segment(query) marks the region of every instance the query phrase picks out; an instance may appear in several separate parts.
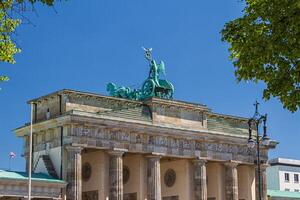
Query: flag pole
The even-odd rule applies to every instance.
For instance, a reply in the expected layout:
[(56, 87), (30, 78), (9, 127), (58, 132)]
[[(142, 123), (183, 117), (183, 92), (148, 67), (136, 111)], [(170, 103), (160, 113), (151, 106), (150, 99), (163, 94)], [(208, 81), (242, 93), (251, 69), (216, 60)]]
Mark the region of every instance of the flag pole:
[(28, 182), (28, 200), (31, 200), (31, 185), (32, 179), (31, 181), (32, 171), (32, 144), (33, 128), (33, 102), (30, 103), (31, 107), (31, 114), (30, 129), (29, 150), (29, 166), (28, 173), (29, 171)]
[(11, 156), (9, 156), (9, 172), (11, 169)]

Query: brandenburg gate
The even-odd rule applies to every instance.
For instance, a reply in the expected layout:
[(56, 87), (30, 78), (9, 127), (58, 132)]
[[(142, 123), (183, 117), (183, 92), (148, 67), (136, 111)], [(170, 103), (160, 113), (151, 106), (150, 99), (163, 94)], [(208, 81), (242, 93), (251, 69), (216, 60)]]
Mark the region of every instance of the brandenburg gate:
[[(66, 199), (71, 200), (243, 200), (255, 200), (258, 192), (258, 181), (256, 165), (256, 150), (247, 147), (248, 135), (248, 119), (246, 118), (215, 113), (205, 105), (173, 100), (174, 87), (169, 81), (159, 78), (159, 74), (164, 71), (164, 63), (157, 64), (152, 58), (151, 49), (145, 49), (150, 68), (149, 76), (145, 81), (141, 89), (133, 89), (126, 87), (120, 87), (112, 83), (107, 84), (108, 96), (71, 90), (62, 90), (28, 101), (34, 106), (33, 125), (33, 159), (29, 161), (29, 134), (30, 128), (29, 123), (15, 130), (16, 135), (24, 138), (24, 153), (27, 163), (32, 162), (33, 172), (42, 172), (66, 181), (68, 185), (62, 192)], [(268, 144), (261, 144), (261, 187), (264, 200), (266, 200), (266, 171), (269, 149), (275, 148), (277, 143), (271, 140)]]

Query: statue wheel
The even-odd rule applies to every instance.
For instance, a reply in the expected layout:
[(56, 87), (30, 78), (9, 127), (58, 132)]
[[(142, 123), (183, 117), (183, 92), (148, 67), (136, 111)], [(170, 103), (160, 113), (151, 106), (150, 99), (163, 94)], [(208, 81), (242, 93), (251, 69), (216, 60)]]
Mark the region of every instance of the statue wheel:
[(148, 98), (149, 97), (154, 96), (155, 84), (153, 80), (149, 79), (145, 81), (142, 88), (142, 93), (144, 98)]

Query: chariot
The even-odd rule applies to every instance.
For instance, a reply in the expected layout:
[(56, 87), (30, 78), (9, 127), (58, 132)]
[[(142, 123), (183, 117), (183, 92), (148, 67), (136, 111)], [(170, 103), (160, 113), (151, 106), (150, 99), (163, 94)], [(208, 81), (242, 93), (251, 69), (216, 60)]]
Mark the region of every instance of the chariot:
[(151, 62), (150, 60), (150, 71), (148, 79), (145, 80), (142, 87), (142, 94), (144, 98), (157, 97), (167, 99), (171, 99), (173, 98), (174, 86), (168, 81), (164, 79), (159, 79), (159, 75), (160, 73), (164, 73), (164, 64), (162, 61), (161, 63), (157, 65), (153, 59)]
[(166, 99), (173, 99), (174, 87), (170, 82), (165, 79), (160, 79), (160, 75), (165, 74), (165, 66), (163, 61), (161, 61), (158, 65), (156, 62), (152, 57), (151, 53), (152, 49), (148, 49), (144, 48), (145, 52), (145, 56), (149, 63), (150, 69), (149, 75), (147, 79), (145, 80), (140, 89), (132, 89), (128, 87), (122, 87), (124, 86), (119, 87), (112, 83), (107, 84), (107, 90), (110, 94), (112, 96), (134, 100), (145, 100), (152, 97), (156, 97)]

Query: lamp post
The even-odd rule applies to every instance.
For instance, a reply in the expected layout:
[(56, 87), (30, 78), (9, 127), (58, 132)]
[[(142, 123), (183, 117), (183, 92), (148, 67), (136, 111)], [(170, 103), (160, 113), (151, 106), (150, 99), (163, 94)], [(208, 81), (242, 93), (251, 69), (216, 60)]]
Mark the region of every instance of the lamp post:
[[(252, 118), (251, 117), (248, 121), (249, 130), (248, 147), (253, 149), (256, 145), (257, 151), (257, 160), (256, 164), (257, 164), (258, 184), (258, 200), (262, 200), (262, 192), (261, 173), (261, 169), (260, 152), (260, 148), (261, 142), (265, 143), (270, 140), (269, 139), (267, 135), (267, 129), (266, 124), (267, 118), (267, 114), (263, 115), (260, 114), (258, 110), (259, 103), (256, 101), (254, 105), (255, 107), (255, 112)], [(259, 132), (260, 126), (263, 122), (263, 135), (261, 136)], [(256, 134), (253, 138), (253, 127), (256, 131)]]

